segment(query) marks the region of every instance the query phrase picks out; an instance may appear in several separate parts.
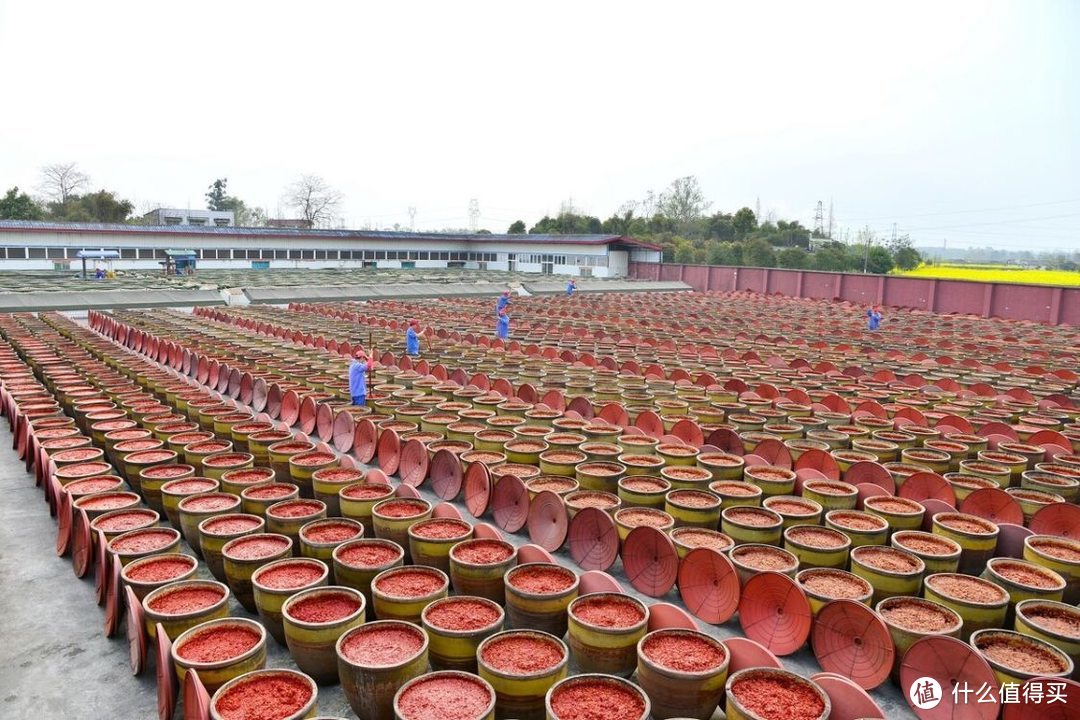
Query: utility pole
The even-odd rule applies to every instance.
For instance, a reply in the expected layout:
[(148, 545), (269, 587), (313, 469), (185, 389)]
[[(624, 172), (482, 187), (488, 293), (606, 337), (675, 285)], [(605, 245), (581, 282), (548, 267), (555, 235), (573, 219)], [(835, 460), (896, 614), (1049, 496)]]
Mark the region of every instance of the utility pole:
[(833, 210), (833, 202), (830, 198), (828, 221), (828, 226), (827, 237), (831, 240), (833, 236), (834, 215)]
[(871, 234), (868, 227), (866, 229), (865, 227), (866, 241), (864, 257), (864, 267), (863, 272), (865, 275), (868, 271), (868, 264), (869, 252), (871, 240)]
[(897, 223), (893, 221), (892, 227), (891, 240), (891, 244), (895, 246), (897, 239)]
[(755, 218), (759, 224), (762, 222), (761, 211), (760, 196), (757, 195), (755, 205)]
[(408, 208), (408, 212), (410, 219), (410, 231), (415, 233), (416, 229), (415, 222), (415, 217), (417, 213), (417, 210), (415, 206), (411, 206)]

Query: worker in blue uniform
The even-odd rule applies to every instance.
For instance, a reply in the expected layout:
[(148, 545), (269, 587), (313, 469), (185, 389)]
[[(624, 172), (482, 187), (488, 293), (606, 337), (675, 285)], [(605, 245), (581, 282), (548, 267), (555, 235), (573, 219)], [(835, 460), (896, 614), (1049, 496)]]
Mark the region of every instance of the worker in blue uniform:
[(571, 278), (568, 283), (566, 289), (566, 296), (571, 297), (576, 289), (576, 280), (573, 278)]
[(508, 307), (511, 299), (510, 294), (510, 290), (505, 290), (497, 300), (496, 307), (496, 313), (497, 315)]
[(499, 312), (496, 328), (496, 336), (500, 339), (507, 340), (509, 336), (509, 328), (510, 318), (506, 310), (502, 308)]
[(366, 405), (367, 389), (367, 381), (368, 373), (373, 369), (374, 361), (369, 358), (363, 349), (358, 349), (355, 353), (349, 368), (349, 383), (351, 399), (354, 406), (362, 406)]
[(420, 342), (418, 334), (419, 322), (415, 319), (410, 319), (406, 334), (406, 354), (414, 357), (419, 355), (420, 349)]
[(866, 314), (867, 318), (867, 326), (869, 331), (875, 331), (879, 329), (882, 318), (882, 314), (876, 306), (868, 310)]

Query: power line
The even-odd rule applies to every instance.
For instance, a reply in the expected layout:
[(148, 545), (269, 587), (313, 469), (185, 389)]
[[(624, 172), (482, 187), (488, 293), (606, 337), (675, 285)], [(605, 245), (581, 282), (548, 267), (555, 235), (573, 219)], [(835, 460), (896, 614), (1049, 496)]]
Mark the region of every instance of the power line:
[(994, 208), (949, 211), (873, 217), (855, 218), (839, 218), (846, 222), (862, 222), (880, 220), (908, 219), (913, 218), (943, 216), (962, 214), (981, 213), (992, 212), (1067, 204), (1080, 202), (1080, 198), (1028, 204), (1023, 205), (1001, 206)]
[(907, 230), (918, 231), (940, 230), (947, 229), (975, 227), (1001, 225), (1059, 219), (1080, 216), (1080, 212), (1063, 214), (1054, 216), (1047, 216), (1028, 218), (1022, 218), (1010, 220), (1000, 220), (941, 226), (919, 227), (906, 228)]

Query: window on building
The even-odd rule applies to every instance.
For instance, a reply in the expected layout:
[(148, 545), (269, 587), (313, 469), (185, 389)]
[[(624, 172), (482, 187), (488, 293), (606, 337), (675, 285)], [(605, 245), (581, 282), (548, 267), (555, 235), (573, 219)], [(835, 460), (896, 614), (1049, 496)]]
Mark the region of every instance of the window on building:
[(288, 250), (289, 254), (288, 259), (293, 260), (297, 260), (301, 259), (302, 255), (301, 250)]
[(214, 225), (219, 226), (229, 226), (229, 222), (228, 218), (214, 218)]
[(40, 247), (29, 247), (29, 259), (46, 259), (46, 248)]
[(155, 257), (158, 259), (164, 259), (167, 257), (165, 249), (157, 249), (155, 252)]
[(134, 248), (122, 248), (120, 251), (121, 255), (121, 259), (137, 259), (137, 250)]
[(382, 260), (386, 259), (387, 255), (386, 251), (382, 250), (377, 250), (374, 254), (376, 260)]
[(314, 259), (319, 260), (327, 260), (327, 251), (323, 250), (315, 250), (314, 253)]
[(164, 216), (164, 225), (180, 225), (183, 221), (183, 217), (173, 216)]
[(273, 251), (273, 255), (274, 259), (288, 259), (289, 251), (284, 249), (278, 249)]
[(302, 250), (302, 258), (308, 260), (314, 259), (314, 250)]
[(207, 223), (207, 218), (197, 217), (188, 217), (188, 225), (199, 226), (205, 226)]
[(47, 248), (47, 257), (50, 259), (64, 259), (65, 257), (64, 248)]

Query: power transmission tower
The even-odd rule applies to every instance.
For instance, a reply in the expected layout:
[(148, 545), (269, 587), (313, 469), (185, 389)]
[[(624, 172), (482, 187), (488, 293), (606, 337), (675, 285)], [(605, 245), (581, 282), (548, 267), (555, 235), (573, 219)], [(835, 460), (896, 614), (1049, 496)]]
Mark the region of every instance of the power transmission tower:
[(408, 212), (410, 219), (410, 231), (415, 233), (416, 229), (415, 222), (415, 217), (417, 213), (417, 210), (415, 206), (411, 206), (408, 208)]
[(814, 220), (814, 232), (819, 238), (824, 234), (824, 225), (823, 206), (823, 202), (819, 200), (816, 205)]
[(468, 215), (469, 221), (469, 229), (471, 233), (476, 233), (478, 229), (478, 223), (480, 216), (480, 211), (478, 199), (474, 198), (469, 201)]
[(891, 245), (895, 246), (897, 239), (897, 223), (893, 222), (892, 226), (891, 239)]

